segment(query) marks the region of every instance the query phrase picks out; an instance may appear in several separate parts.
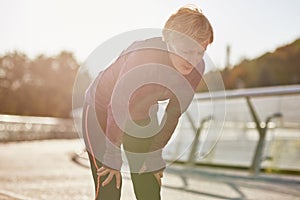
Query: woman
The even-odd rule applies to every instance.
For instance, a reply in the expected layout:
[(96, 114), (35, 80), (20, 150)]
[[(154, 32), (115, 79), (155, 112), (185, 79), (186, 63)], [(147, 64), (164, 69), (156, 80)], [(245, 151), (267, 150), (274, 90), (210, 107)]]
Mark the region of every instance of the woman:
[[(161, 155), (163, 149), (171, 137), (177, 125), (179, 118), (189, 105), (204, 71), (204, 63), (202, 58), (207, 46), (213, 42), (213, 32), (211, 24), (205, 16), (196, 8), (182, 7), (166, 21), (163, 32), (163, 38), (158, 37), (136, 42), (131, 45), (120, 55), (116, 61), (98, 75), (86, 92), (86, 101), (84, 106), (83, 121), (84, 138), (89, 157), (96, 190), (96, 199), (120, 199), (122, 181), (120, 172), (122, 164), (121, 145), (123, 146), (129, 165), (136, 198), (140, 200), (155, 200), (160, 199), (161, 180), (165, 166)], [(161, 124), (157, 119), (158, 101), (169, 100)]]

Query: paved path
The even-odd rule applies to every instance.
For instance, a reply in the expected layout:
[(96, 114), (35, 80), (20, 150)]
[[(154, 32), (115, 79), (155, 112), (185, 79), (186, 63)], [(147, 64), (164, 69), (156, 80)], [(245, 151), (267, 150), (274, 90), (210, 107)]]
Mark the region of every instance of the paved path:
[[(77, 140), (49, 140), (47, 141), (39, 141), (12, 143), (0, 143), (0, 200), (89, 200), (93, 199), (93, 191), (92, 178), (89, 169), (83, 167), (75, 163), (70, 159), (74, 152), (82, 148), (81, 143)], [(163, 200), (215, 200), (220, 199), (243, 200), (285, 200), (300, 199), (300, 176), (291, 176), (268, 175), (262, 174), (255, 178), (251, 177), (247, 171), (228, 170), (220, 169), (197, 167), (185, 167), (181, 165), (172, 165), (164, 173), (162, 193)], [(122, 200), (135, 200), (129, 174), (123, 174), (124, 180), (122, 191)]]

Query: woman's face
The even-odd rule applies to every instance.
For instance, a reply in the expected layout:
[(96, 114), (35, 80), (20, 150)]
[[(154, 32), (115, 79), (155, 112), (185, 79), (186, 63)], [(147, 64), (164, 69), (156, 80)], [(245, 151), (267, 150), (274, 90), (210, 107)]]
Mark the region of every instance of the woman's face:
[(185, 75), (190, 73), (193, 69), (196, 66), (201, 62), (208, 44), (203, 44), (201, 45), (191, 41), (182, 41), (178, 42), (173, 42), (172, 44), (168, 44), (168, 49), (170, 53), (170, 58), (174, 66), (180, 73)]

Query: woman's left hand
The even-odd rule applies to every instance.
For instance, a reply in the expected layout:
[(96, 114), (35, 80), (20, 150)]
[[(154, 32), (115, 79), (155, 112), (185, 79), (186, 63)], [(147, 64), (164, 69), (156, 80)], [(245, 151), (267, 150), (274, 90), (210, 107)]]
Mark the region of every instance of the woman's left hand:
[(162, 185), (162, 181), (161, 180), (163, 176), (163, 171), (159, 171), (159, 172), (154, 173), (154, 175), (158, 182), (160, 186)]

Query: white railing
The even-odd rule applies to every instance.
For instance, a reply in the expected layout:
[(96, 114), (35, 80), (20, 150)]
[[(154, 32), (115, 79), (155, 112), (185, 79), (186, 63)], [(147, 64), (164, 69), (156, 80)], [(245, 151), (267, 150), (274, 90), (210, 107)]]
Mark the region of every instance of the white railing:
[(13, 115), (0, 115), (0, 142), (17, 141), (29, 140), (46, 139), (51, 139), (58, 138), (56, 139), (71, 138), (76, 138), (77, 136), (76, 131), (74, 127), (72, 119), (66, 119), (50, 117), (21, 116)]
[[(288, 138), (292, 133), (293, 137), (289, 139), (300, 141), (300, 85), (293, 85), (289, 86), (268, 87), (249, 89), (242, 89), (227, 91), (219, 91), (207, 93), (202, 93), (196, 94), (193, 102), (198, 109), (189, 109), (183, 116), (181, 128), (179, 128), (178, 133), (173, 142), (177, 149), (188, 146), (188, 150), (184, 152), (181, 158), (187, 162), (207, 161), (213, 157), (212, 154), (216, 153), (213, 149), (217, 143), (219, 137), (222, 145), (222, 138), (226, 137), (231, 134), (228, 130), (233, 131), (239, 130), (240, 134), (252, 138), (243, 146), (249, 146), (248, 151), (252, 151), (252, 156), (248, 156), (247, 159), (252, 159), (250, 166), (250, 170), (252, 174), (257, 175), (260, 171), (262, 162), (270, 159), (270, 155), (264, 155), (266, 152), (266, 146), (270, 148), (268, 132), (275, 132), (280, 130), (280, 134)], [(189, 134), (190, 130), (192, 133), (193, 141), (188, 145), (183, 145)], [(181, 151), (169, 148), (170, 155), (176, 151)], [(298, 149), (291, 150), (300, 153), (300, 148), (298, 144)], [(180, 132), (185, 132), (185, 139), (184, 139)], [(220, 127), (211, 131), (215, 125)], [(295, 130), (299, 132), (295, 139)], [(299, 171), (300, 163), (296, 163)], [(203, 153), (203, 145), (206, 150)], [(256, 144), (252, 143), (256, 141)]]

